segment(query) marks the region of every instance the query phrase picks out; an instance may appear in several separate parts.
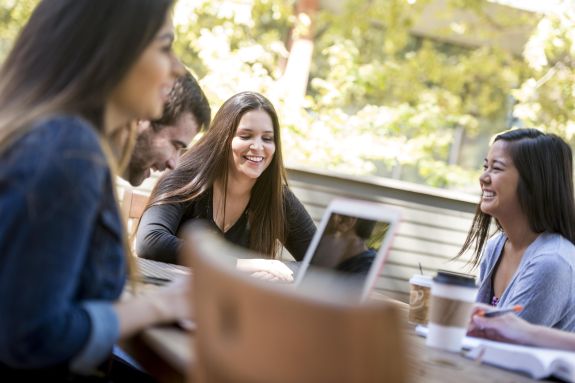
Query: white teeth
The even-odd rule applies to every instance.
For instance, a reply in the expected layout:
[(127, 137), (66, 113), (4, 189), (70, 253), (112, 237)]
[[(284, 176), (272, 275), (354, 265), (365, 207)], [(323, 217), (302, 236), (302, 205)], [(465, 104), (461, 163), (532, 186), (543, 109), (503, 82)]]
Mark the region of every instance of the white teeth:
[(253, 162), (259, 162), (263, 161), (263, 157), (259, 156), (246, 156), (244, 157)]
[(483, 197), (488, 197), (486, 198), (494, 197), (495, 195), (495, 193), (490, 191), (483, 191)]

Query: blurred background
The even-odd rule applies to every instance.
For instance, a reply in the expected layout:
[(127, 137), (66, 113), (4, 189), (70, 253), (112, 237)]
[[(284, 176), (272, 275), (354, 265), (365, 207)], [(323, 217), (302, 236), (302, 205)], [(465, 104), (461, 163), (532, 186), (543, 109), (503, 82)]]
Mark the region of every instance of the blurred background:
[[(175, 51), (197, 77), (215, 111), (225, 99), (242, 90), (257, 90), (271, 99), (280, 114), (285, 161), (288, 166), (327, 170), (341, 174), (383, 177), (475, 194), (480, 192), (477, 179), (492, 135), (515, 126), (533, 127), (559, 134), (573, 144), (575, 131), (575, 3), (571, 1), (404, 0), (178, 0), (173, 12), (177, 33)], [(35, 4), (38, 0), (3, 0), (0, 5), (0, 63)]]

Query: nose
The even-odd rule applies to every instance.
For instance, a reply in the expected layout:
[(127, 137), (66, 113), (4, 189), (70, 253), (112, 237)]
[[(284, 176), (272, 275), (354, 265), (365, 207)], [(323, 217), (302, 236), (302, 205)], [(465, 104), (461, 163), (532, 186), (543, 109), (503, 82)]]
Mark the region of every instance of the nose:
[(490, 182), (490, 178), (489, 174), (487, 170), (484, 170), (480, 176), (479, 175), (479, 180), (480, 184), (487, 184)]
[(177, 57), (173, 54), (172, 55), (172, 60), (171, 64), (172, 68), (172, 75), (176, 78), (183, 76), (187, 73), (185, 67)]
[(166, 161), (166, 167), (171, 170), (173, 170), (176, 166), (177, 160), (177, 156), (172, 156), (171, 158)]
[(251, 149), (258, 150), (262, 148), (263, 148), (263, 144), (260, 139), (256, 139), (251, 143), (250, 148)]

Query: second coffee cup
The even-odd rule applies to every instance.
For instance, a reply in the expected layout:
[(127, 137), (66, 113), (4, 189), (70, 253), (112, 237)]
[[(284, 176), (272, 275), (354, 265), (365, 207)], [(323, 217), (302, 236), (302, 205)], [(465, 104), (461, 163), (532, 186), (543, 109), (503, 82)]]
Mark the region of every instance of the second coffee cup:
[(423, 325), (427, 326), (429, 317), (429, 307), (430, 293), (432, 282), (432, 277), (427, 275), (415, 274), (410, 278), (410, 288), (409, 311), (408, 320), (410, 323)]
[(440, 270), (433, 279), (431, 290), (430, 311), (428, 333), (426, 343), (429, 346), (457, 352), (461, 350), (462, 342), (467, 330), (477, 293), (477, 288), (474, 277), (469, 275)]

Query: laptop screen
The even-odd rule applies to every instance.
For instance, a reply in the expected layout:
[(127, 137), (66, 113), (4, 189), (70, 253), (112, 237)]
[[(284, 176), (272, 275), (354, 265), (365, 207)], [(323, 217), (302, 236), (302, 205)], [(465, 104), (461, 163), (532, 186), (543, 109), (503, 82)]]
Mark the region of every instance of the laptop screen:
[(325, 268), (345, 273), (362, 274), (368, 273), (389, 227), (389, 222), (383, 222), (335, 213), (332, 213), (315, 251), (310, 261), (310, 266)]
[(302, 272), (300, 283), (303, 288), (344, 291), (345, 295), (355, 299), (365, 294), (369, 284), (374, 281), (384, 261), (386, 249), (382, 249), (388, 242), (394, 222), (393, 218), (388, 219), (381, 216), (376, 218), (372, 217), (367, 218), (359, 212), (353, 215), (339, 211), (330, 211), (320, 236), (306, 266)]

